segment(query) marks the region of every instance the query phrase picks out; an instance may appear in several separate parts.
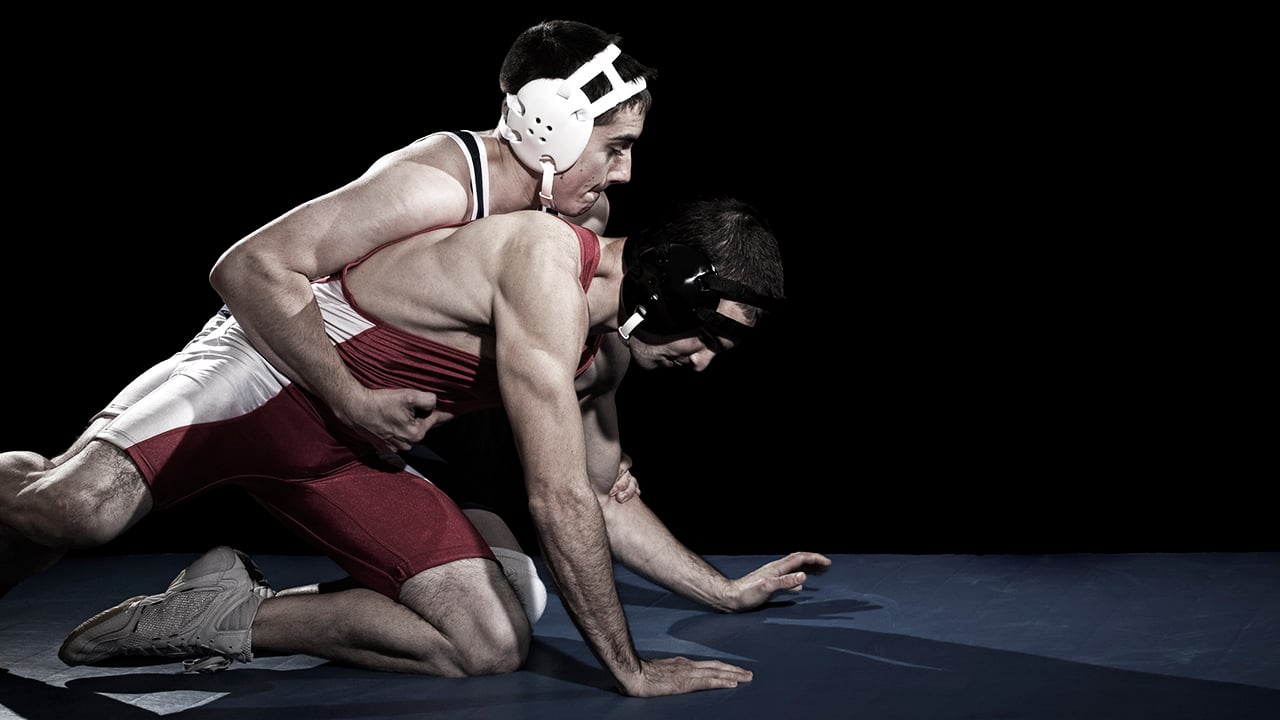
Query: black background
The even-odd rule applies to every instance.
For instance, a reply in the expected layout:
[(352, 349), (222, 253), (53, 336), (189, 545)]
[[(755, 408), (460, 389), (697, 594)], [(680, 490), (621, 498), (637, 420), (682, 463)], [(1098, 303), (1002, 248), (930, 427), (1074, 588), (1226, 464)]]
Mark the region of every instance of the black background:
[[(735, 195), (757, 205), (771, 218), (783, 246), (791, 308), (754, 346), (722, 357), (701, 377), (632, 374), (620, 398), (625, 445), (635, 459), (644, 497), (691, 548), (703, 553), (1279, 550), (1266, 491), (1275, 462), (1257, 462), (1264, 437), (1255, 343), (1222, 321), (1203, 271), (1187, 263), (1186, 236), (1148, 215), (1145, 199), (1160, 169), (1145, 163), (1134, 106), (1068, 42), (1066, 58), (1037, 49), (1043, 27), (1024, 27), (1021, 39), (968, 24), (962, 38), (949, 18), (783, 15), (692, 18), (645, 12), (471, 12), (454, 17), (426, 10), (285, 20), (231, 14), (184, 20), (120, 15), (35, 20), (27, 29), (34, 50), (9, 59), (9, 156), (5, 447), (57, 454), (125, 381), (182, 345), (220, 304), (206, 273), (225, 247), (291, 207), (353, 179), (380, 155), (437, 129), (493, 127), (499, 110), (497, 67), (517, 32), (546, 16), (572, 17), (623, 35), (622, 48), (658, 70), (653, 110), (635, 154), (633, 183), (612, 189), (612, 234), (627, 234), (656, 205), (697, 195)], [(236, 490), (150, 517), (102, 551), (194, 551), (222, 541), (257, 552), (299, 549)]]

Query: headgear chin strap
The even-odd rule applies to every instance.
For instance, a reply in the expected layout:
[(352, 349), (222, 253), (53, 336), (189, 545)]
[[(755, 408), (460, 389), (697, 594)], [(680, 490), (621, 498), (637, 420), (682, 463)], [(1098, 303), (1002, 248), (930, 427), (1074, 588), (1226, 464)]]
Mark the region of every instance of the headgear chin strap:
[(677, 243), (664, 243), (638, 248), (628, 243), (624, 250), (627, 261), (627, 270), (623, 280), (623, 302), (628, 318), (618, 330), (624, 341), (642, 324), (645, 331), (660, 335), (680, 335), (706, 326), (717, 334), (739, 342), (753, 329), (716, 311), (721, 299), (727, 299), (767, 310), (778, 310), (783, 300), (762, 295), (742, 283), (721, 277), (703, 252), (694, 247)]
[[(530, 81), (514, 94), (506, 95), (507, 112), (499, 120), (498, 131), (509, 142), (516, 157), (529, 169), (542, 173), (540, 196), (544, 210), (554, 210), (552, 194), (553, 176), (570, 168), (580, 157), (590, 137), (595, 118), (644, 90), (647, 84), (643, 77), (624, 82), (612, 62), (621, 54), (616, 45), (610, 44), (566, 78), (543, 78)], [(602, 72), (610, 81), (612, 89), (592, 103), (582, 88)]]

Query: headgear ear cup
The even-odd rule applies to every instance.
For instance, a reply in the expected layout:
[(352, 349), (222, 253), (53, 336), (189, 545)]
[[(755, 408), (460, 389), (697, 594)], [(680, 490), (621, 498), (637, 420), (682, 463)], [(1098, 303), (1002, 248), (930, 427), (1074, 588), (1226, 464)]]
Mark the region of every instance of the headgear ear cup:
[(642, 246), (628, 242), (624, 249), (626, 268), (622, 288), (623, 306), (628, 318), (618, 330), (624, 340), (629, 340), (631, 333), (642, 325), (646, 331), (661, 335), (675, 335), (706, 327), (719, 334), (741, 340), (751, 331), (750, 327), (717, 312), (720, 300), (725, 299), (773, 311), (781, 308), (782, 300), (764, 296), (744, 284), (720, 276), (708, 257), (698, 248), (678, 243), (664, 243)]
[(694, 329), (705, 323), (697, 313), (699, 309), (715, 310), (721, 297), (707, 291), (701, 280), (702, 276), (716, 272), (704, 254), (695, 248), (681, 244), (665, 243), (640, 249), (631, 259), (623, 285), (623, 304), (634, 312), (640, 307), (645, 329), (660, 334), (674, 334)]
[(563, 82), (558, 79), (537, 79), (526, 84), (514, 95), (507, 95), (506, 129), (514, 135), (507, 137), (517, 158), (530, 169), (541, 170), (543, 158), (549, 158), (558, 173), (573, 165), (585, 149), (593, 127), (593, 117), (586, 115), (590, 101), (580, 88), (574, 88), (565, 96), (561, 96)]
[[(564, 79), (552, 78), (535, 79), (527, 83), (514, 95), (508, 94), (506, 117), (499, 120), (499, 132), (508, 142), (517, 158), (528, 168), (543, 175), (541, 195), (544, 207), (551, 207), (551, 188), (554, 174), (566, 171), (579, 159), (590, 137), (595, 118), (644, 90), (647, 84), (643, 77), (624, 82), (612, 63), (620, 54), (619, 48), (611, 44)], [(610, 80), (613, 89), (593, 102), (589, 100), (582, 88), (602, 73)]]

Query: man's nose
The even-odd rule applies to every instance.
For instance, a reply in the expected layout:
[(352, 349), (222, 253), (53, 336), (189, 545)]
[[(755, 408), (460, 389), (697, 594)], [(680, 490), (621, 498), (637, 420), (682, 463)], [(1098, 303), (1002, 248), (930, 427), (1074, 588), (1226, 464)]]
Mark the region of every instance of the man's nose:
[(611, 166), (607, 178), (612, 184), (624, 184), (630, 181), (632, 169), (632, 163), (631, 154), (628, 152), (614, 162)]

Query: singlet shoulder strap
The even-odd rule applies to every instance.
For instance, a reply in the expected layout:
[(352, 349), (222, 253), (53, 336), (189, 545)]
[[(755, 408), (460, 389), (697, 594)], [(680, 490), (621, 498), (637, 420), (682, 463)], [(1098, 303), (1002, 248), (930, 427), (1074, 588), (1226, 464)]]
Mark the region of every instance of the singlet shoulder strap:
[[(462, 149), (467, 162), (470, 176), (473, 201), (469, 221), (490, 215), (489, 190), (489, 176), (486, 156), (480, 136), (473, 131), (458, 130), (456, 131), (441, 131), (433, 135), (444, 135), (450, 138)], [(420, 142), (432, 136), (428, 135), (414, 142)]]
[(474, 218), (486, 217), (489, 213), (489, 197), (488, 190), (489, 182), (487, 160), (480, 138), (472, 131), (463, 130), (451, 133), (465, 149), (468, 157), (471, 173), (474, 202)]

